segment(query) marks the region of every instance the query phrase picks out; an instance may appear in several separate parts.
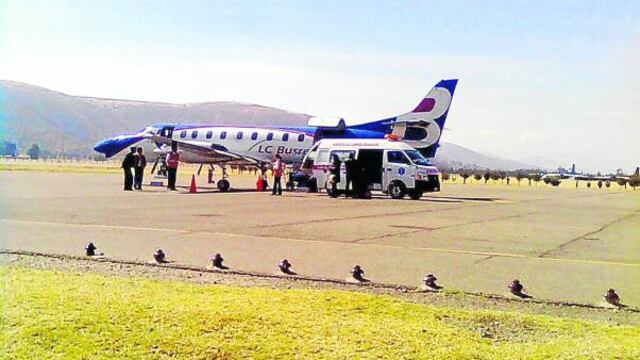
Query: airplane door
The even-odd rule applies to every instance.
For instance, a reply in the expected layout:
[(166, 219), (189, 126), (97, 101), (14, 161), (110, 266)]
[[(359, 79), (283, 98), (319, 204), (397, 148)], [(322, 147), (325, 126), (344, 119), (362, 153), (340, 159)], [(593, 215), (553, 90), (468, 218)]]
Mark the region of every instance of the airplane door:
[(385, 154), (383, 177), (383, 188), (386, 192), (390, 183), (395, 180), (399, 180), (408, 186), (412, 186), (406, 182), (406, 178), (410, 175), (406, 172), (410, 171), (407, 166), (411, 164), (402, 151), (391, 150), (387, 150)]

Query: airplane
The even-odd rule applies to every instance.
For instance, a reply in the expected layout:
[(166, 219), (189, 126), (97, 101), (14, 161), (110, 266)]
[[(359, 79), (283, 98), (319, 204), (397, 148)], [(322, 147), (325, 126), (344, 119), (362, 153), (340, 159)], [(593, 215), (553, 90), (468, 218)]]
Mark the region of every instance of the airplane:
[[(549, 179), (555, 179), (564, 180), (569, 179), (578, 181), (579, 180), (595, 181), (596, 180), (610, 181), (625, 180), (629, 180), (630, 176), (627, 176), (622, 173), (621, 169), (618, 170), (618, 173), (609, 175), (602, 175), (599, 173), (595, 175), (591, 174), (578, 173), (576, 170), (576, 165), (572, 163), (572, 168), (568, 172), (564, 167), (559, 167), (557, 173), (550, 173), (546, 174), (541, 177), (542, 180)], [(636, 167), (636, 172), (640, 172), (640, 169)]]
[(280, 154), (286, 164), (299, 164), (305, 155), (318, 140), (325, 138), (391, 139), (405, 142), (417, 149), (428, 159), (435, 157), (436, 153), (458, 80), (451, 79), (438, 82), (412, 111), (391, 118), (347, 126), (343, 118), (321, 117), (310, 117), (306, 126), (299, 127), (283, 126), (262, 127), (240, 126), (226, 126), (162, 123), (149, 125), (137, 133), (120, 135), (102, 140), (94, 146), (94, 150), (109, 158), (123, 150), (145, 139), (154, 142), (158, 148), (153, 151), (160, 155), (169, 153), (171, 143), (177, 143), (181, 152), (181, 161), (188, 163), (201, 163), (198, 173), (204, 164), (221, 166), (223, 178), (217, 182), (218, 190), (227, 191), (230, 187), (226, 167), (235, 165), (256, 166), (264, 171), (276, 154)]
[(559, 167), (557, 173), (547, 173), (541, 177), (542, 180), (549, 179), (558, 179), (565, 180), (563, 179), (583, 180), (587, 180), (593, 177), (592, 176), (583, 174), (576, 171), (576, 165), (572, 164), (571, 170), (567, 171), (564, 167)]

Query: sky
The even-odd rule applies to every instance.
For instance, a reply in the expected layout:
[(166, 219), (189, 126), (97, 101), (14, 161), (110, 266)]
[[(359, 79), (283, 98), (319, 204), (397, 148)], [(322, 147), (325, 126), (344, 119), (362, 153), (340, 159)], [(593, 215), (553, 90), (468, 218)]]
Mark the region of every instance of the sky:
[(313, 115), (344, 117), (348, 123), (360, 123), (409, 112), (439, 79), (460, 78), (442, 139), (483, 153), (548, 166), (577, 164), (578, 170), (611, 172), (619, 168), (631, 173), (640, 162), (640, 1), (180, 1), (54, 1), (0, 0), (0, 79), (20, 81), (75, 95), (182, 103), (227, 100), (255, 103)]

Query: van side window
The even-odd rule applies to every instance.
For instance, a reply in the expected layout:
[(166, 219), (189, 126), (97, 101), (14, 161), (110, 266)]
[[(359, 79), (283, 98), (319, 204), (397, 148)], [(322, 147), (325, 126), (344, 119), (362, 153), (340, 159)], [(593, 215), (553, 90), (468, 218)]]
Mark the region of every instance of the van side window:
[(187, 133), (187, 131), (181, 131), (180, 136), (180, 138), (185, 138)]
[(387, 154), (387, 160), (390, 164), (391, 163), (410, 164), (409, 160), (406, 157), (402, 151), (389, 151)]
[(191, 135), (191, 139), (192, 137), (193, 139), (197, 138), (198, 132), (199, 131), (192, 131)]
[(227, 136), (227, 132), (226, 131), (222, 131), (220, 135), (220, 139), (224, 140), (226, 137)]
[(257, 140), (258, 134), (259, 133), (255, 132), (253, 134), (252, 132), (251, 139), (252, 140)]
[(213, 132), (211, 131), (207, 131), (206, 135), (206, 139), (211, 139), (213, 135)]
[(327, 150), (319, 150), (316, 158), (316, 162), (322, 164), (328, 163), (329, 161), (329, 151)]
[(333, 152), (332, 150), (330, 157), (329, 156), (330, 162), (334, 155), (337, 155), (339, 159), (343, 162), (348, 159), (352, 153), (355, 159), (355, 150), (334, 150)]
[(282, 141), (284, 142), (288, 141), (289, 135), (288, 133), (284, 133), (282, 137)]
[(268, 141), (272, 141), (273, 139), (273, 132), (272, 134), (271, 132), (267, 134), (266, 140)]
[(243, 135), (243, 133), (244, 132), (240, 131), (236, 134), (236, 139), (238, 140), (242, 139)]

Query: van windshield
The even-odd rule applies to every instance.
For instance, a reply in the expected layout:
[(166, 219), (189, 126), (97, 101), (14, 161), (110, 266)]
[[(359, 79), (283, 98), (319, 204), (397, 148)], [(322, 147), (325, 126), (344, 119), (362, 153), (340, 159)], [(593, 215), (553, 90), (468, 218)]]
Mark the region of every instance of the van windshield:
[(419, 151), (415, 150), (407, 150), (409, 151), (405, 151), (406, 155), (410, 158), (413, 163), (417, 165), (421, 165), (426, 166), (430, 165), (428, 161)]

